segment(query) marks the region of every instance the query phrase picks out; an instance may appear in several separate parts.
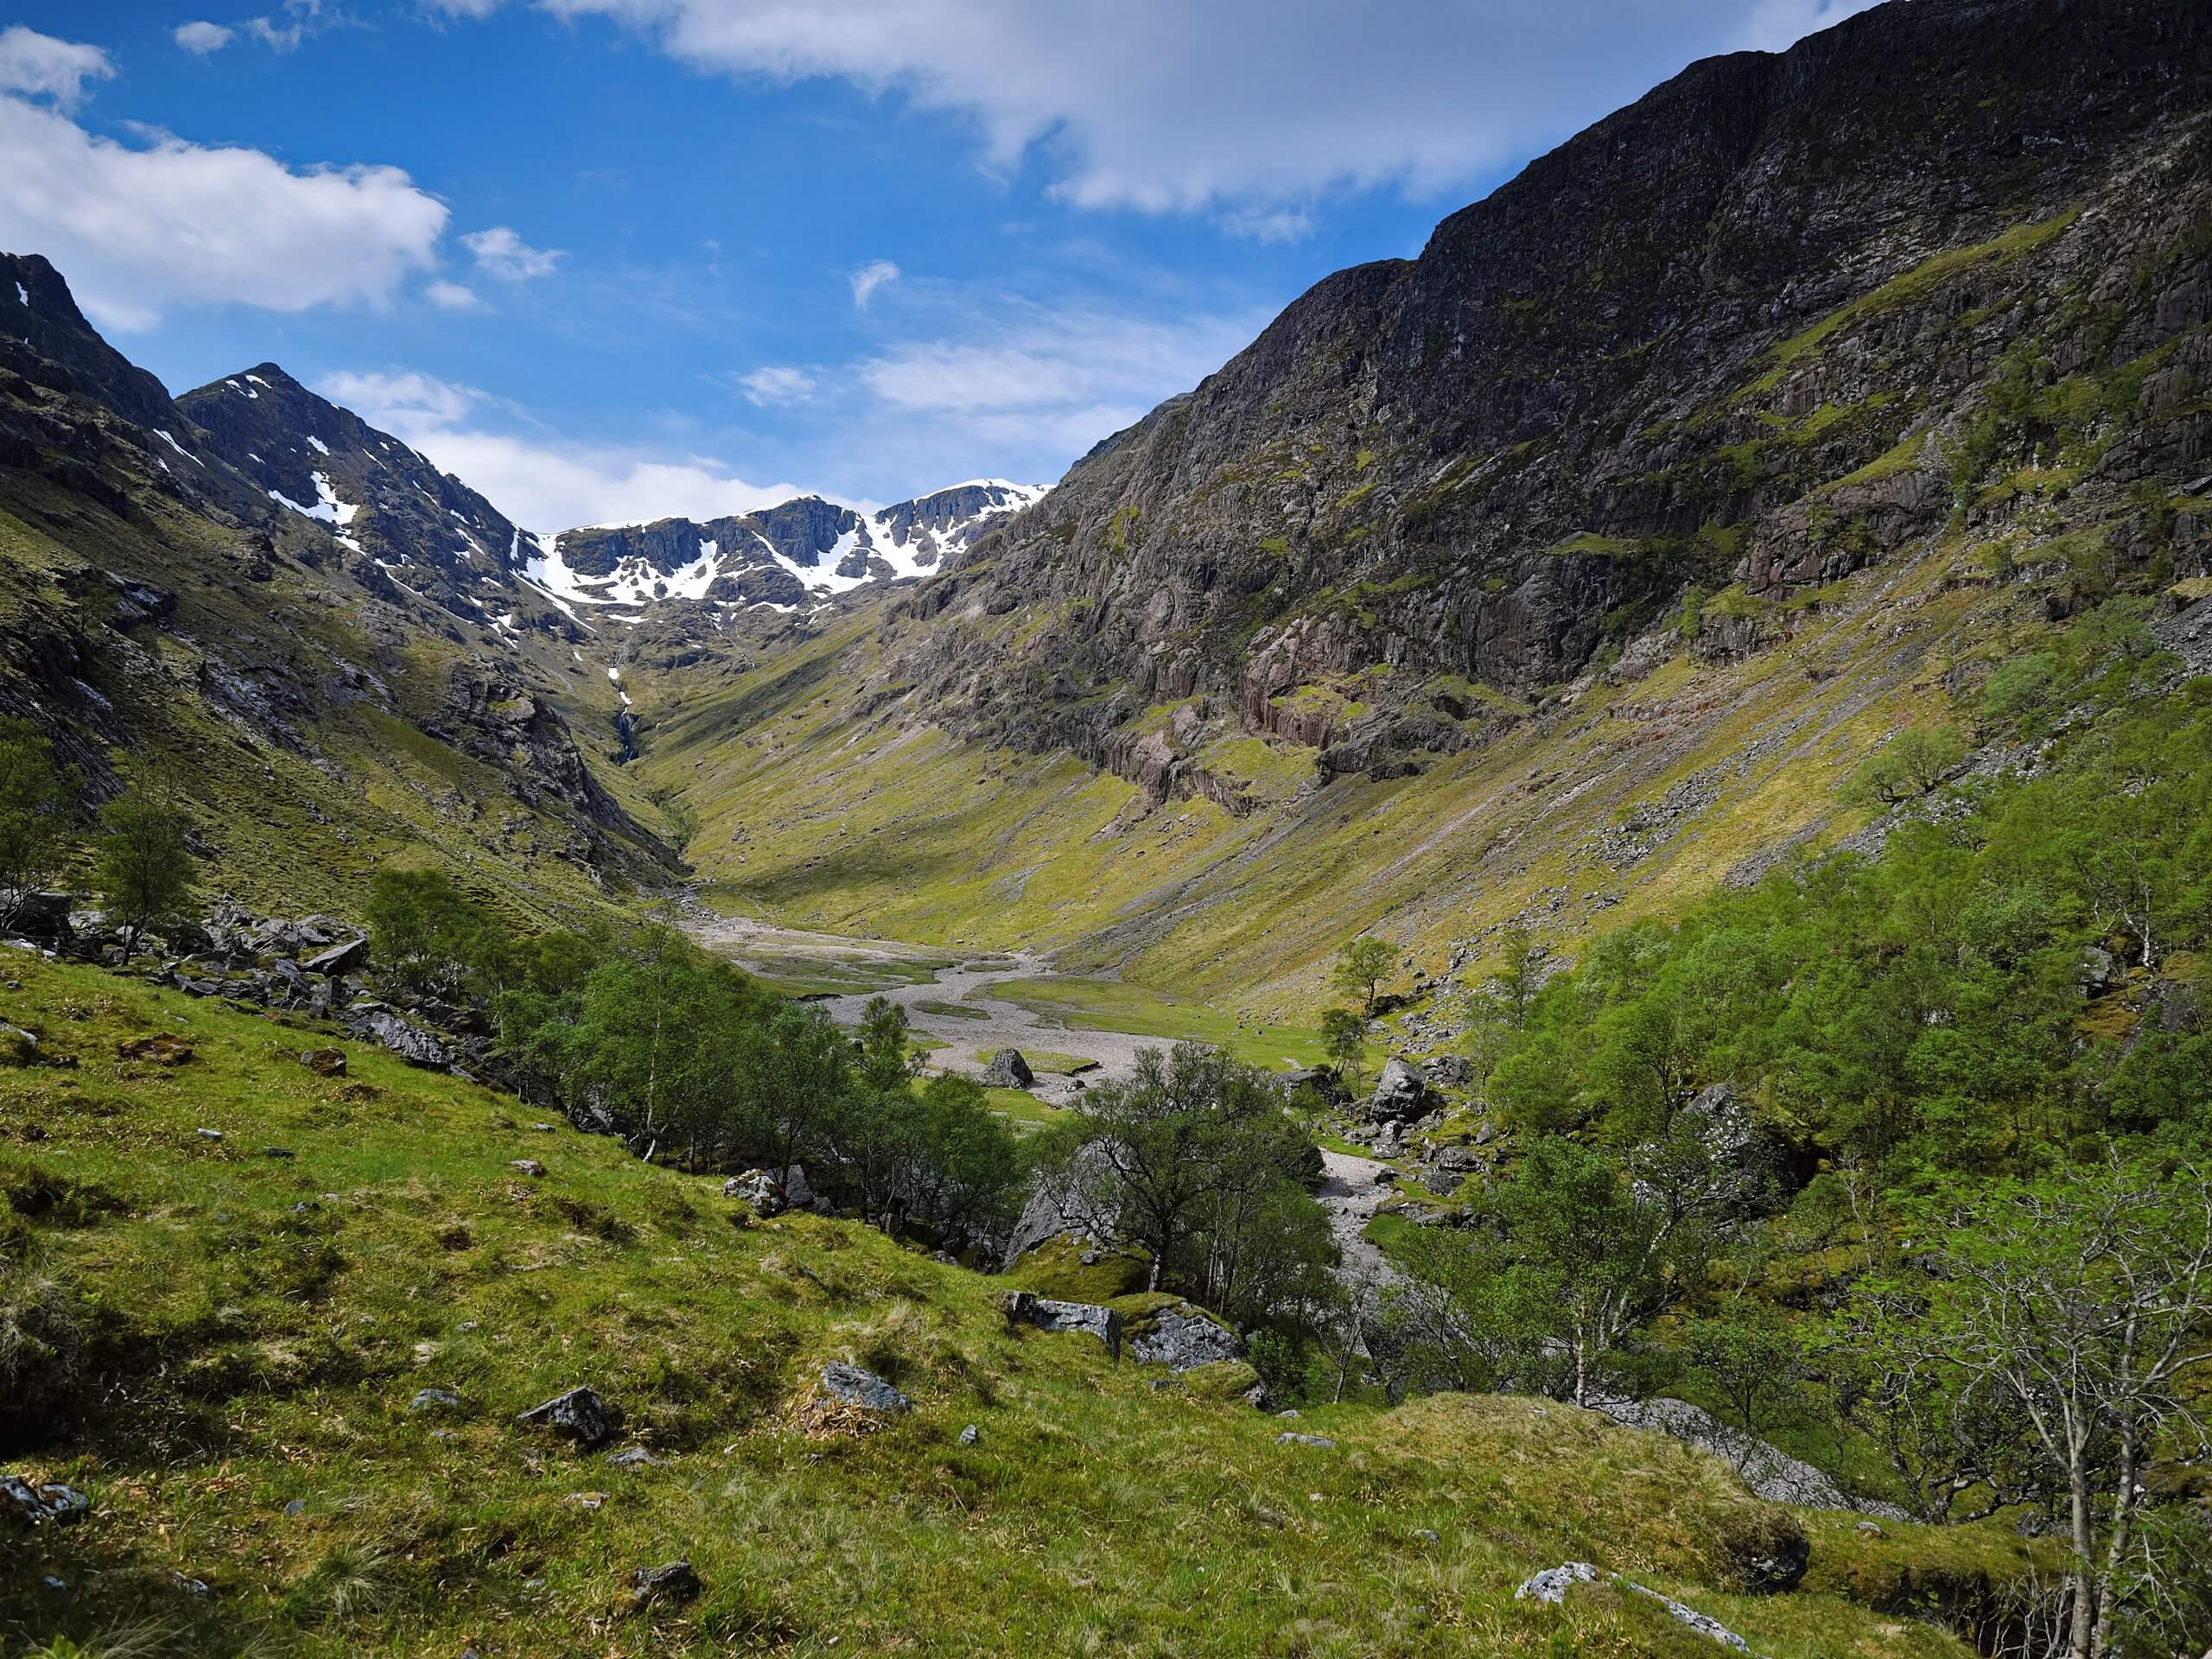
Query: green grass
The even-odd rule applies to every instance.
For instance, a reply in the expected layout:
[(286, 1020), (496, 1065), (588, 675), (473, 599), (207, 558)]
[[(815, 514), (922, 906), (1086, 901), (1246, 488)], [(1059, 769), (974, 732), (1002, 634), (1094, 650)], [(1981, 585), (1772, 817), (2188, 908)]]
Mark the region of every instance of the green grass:
[(2047, 219), (2015, 226), (1987, 242), (1942, 251), (1826, 316), (1808, 328), (1779, 344), (1772, 352), (1777, 367), (1786, 367), (1818, 349), (1829, 337), (1862, 320), (1920, 302), (1955, 276), (1979, 265), (2004, 266), (2035, 251), (2069, 228), (2082, 210), (2077, 207)]
[[(1559, 1611), (1514, 1602), (1512, 1586), (1535, 1567), (1583, 1558), (1625, 1570), (1715, 1613), (1776, 1657), (1962, 1655), (1947, 1637), (1853, 1606), (1841, 1593), (1739, 1594), (1743, 1564), (1795, 1523), (1703, 1457), (1556, 1405), (1459, 1396), (1310, 1412), (1301, 1427), (1337, 1440), (1333, 1452), (1276, 1446), (1278, 1421), (1186, 1389), (1162, 1395), (1087, 1339), (1005, 1326), (997, 1281), (937, 1264), (856, 1224), (800, 1215), (748, 1224), (713, 1179), (639, 1164), (609, 1140), (532, 1130), (518, 1103), (347, 1043), (350, 1077), (320, 1079), (282, 1050), (326, 1037), (84, 969), (31, 964), (7, 1012), (77, 1065), (0, 1071), (0, 1230), (69, 1289), (95, 1373), (75, 1438), (10, 1465), (90, 1491), (90, 1518), (18, 1538), (0, 1559), (0, 1643), (163, 1624), (168, 1653), (328, 1655), (699, 1653), (1491, 1655), (1710, 1650), (1634, 1599), (1597, 1590)], [(626, 1473), (512, 1425), (513, 1412), (580, 1382), (601, 1389), (665, 1465)], [(870, 1365), (912, 1395), (918, 1408), (872, 1435), (818, 1408), (810, 1382), (830, 1357)], [(683, 1556), (708, 1586), (691, 1607), (630, 1612), (628, 1571)], [(118, 1043), (151, 1030), (188, 1038), (195, 1057), (170, 1070), (118, 1060)], [(1115, 1257), (1100, 1281), (1141, 1317), (1158, 1305)], [(452, 1413), (409, 1414), (416, 1390), (456, 1389)], [(204, 1602), (175, 1589), (175, 1572), (212, 1586)], [(546, 1164), (541, 1181), (507, 1168), (525, 1155)]]
[(1164, 1041), (1192, 1040), (1215, 1044), (1243, 1060), (1274, 1071), (1320, 1065), (1325, 1058), (1318, 1033), (1305, 1028), (1243, 1020), (1217, 1007), (1126, 982), (1072, 978), (1002, 980), (991, 986), (989, 995), (1073, 1028), (1114, 1031), (1160, 1038)]
[[(1096, 1063), (1078, 1056), (1047, 1050), (1034, 1050), (1024, 1047), (1019, 1051), (1033, 1071), (1045, 1074), (1071, 1075), (1082, 1070), (1095, 1068)], [(976, 1050), (971, 1058), (978, 1064), (987, 1065), (1002, 1050), (994, 1047)]]
[(935, 999), (920, 999), (911, 1004), (918, 1011), (940, 1016), (975, 1021), (987, 1020), (991, 1017), (988, 1011), (968, 1003)]

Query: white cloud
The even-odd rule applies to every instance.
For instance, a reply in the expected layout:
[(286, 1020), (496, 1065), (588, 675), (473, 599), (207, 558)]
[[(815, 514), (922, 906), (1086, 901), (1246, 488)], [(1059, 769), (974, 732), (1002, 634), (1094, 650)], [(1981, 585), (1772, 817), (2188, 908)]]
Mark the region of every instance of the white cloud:
[(289, 168), (256, 149), (201, 146), (162, 133), (139, 149), (91, 134), (60, 112), (0, 96), (0, 245), (39, 250), (54, 261), (93, 317), (114, 329), (147, 329), (177, 304), (241, 304), (289, 313), (324, 306), (384, 305), (407, 277), (432, 265), (448, 210), (396, 168), (378, 166)]
[(1305, 208), (1273, 208), (1249, 206), (1220, 214), (1217, 221), (1220, 227), (1230, 234), (1264, 243), (1286, 243), (1300, 241), (1311, 235), (1315, 226), (1311, 213)]
[(1878, 3), (1879, 0), (1758, 0), (1741, 32), (1739, 44), (1748, 49), (1782, 51), (1803, 36), (1831, 27)]
[(467, 286), (443, 280), (435, 280), (426, 285), (425, 293), (433, 304), (442, 309), (460, 310), (476, 308), (480, 303), (478, 296)]
[(510, 227), (498, 226), (463, 235), (460, 239), (474, 256), (478, 270), (502, 281), (520, 282), (550, 275), (565, 254), (560, 250), (539, 250), (528, 245)]
[(876, 260), (865, 264), (852, 273), (849, 278), (854, 305), (865, 310), (874, 293), (880, 289), (899, 279), (901, 273), (898, 265), (887, 260)]
[(277, 52), (289, 52), (328, 25), (348, 21), (340, 14), (325, 15), (322, 0), (285, 0), (284, 11), (286, 21), (281, 23), (264, 15), (247, 19), (242, 26), (254, 37)]
[(964, 326), (936, 338), (894, 346), (859, 365), (859, 379), (874, 396), (895, 410), (967, 416), (1104, 406), (1148, 408), (1159, 399), (1192, 386), (1251, 340), (1260, 319), (1201, 317), (1168, 323), (1096, 308), (1061, 308), (1000, 296), (973, 305)]
[(339, 372), (326, 378), (317, 389), (332, 400), (350, 408), (371, 422), (405, 436), (404, 429), (448, 426), (462, 421), (474, 407), (487, 401), (486, 394), (474, 388), (412, 372)]
[(173, 31), (173, 38), (179, 48), (194, 55), (204, 57), (223, 49), (234, 37), (234, 31), (230, 28), (207, 21), (197, 21), (179, 26)]
[(85, 80), (111, 78), (116, 70), (104, 51), (94, 46), (67, 42), (18, 25), (0, 32), (0, 92), (50, 98), (57, 106), (68, 110), (82, 100)]
[(412, 372), (333, 374), (317, 389), (416, 448), (442, 469), (462, 478), (518, 523), (545, 537), (582, 525), (643, 522), (671, 515), (702, 518), (755, 510), (803, 493), (791, 484), (764, 486), (749, 483), (712, 456), (656, 454), (634, 446), (598, 445), (489, 429), (482, 420), (494, 401), (480, 391)]
[(480, 19), (490, 16), (504, 3), (504, 0), (425, 0), (433, 11), (457, 17)]
[(535, 0), (562, 17), (603, 15), (644, 33), (671, 55), (695, 67), (775, 83), (831, 77), (971, 123), (987, 168), (1006, 175), (1034, 156), (1052, 171), (1062, 198), (1085, 207), (1180, 212), (1304, 200), (1325, 188), (1395, 186), (1423, 196), (1454, 188), (1628, 101), (1692, 59), (1738, 45), (1757, 12), (1761, 44), (1786, 44), (1790, 30), (1834, 20), (1854, 0), (1369, 0), (1363, 4), (1241, 0)]
[(753, 404), (761, 406), (804, 401), (816, 391), (817, 384), (813, 376), (798, 368), (787, 365), (766, 365), (736, 378), (735, 383)]

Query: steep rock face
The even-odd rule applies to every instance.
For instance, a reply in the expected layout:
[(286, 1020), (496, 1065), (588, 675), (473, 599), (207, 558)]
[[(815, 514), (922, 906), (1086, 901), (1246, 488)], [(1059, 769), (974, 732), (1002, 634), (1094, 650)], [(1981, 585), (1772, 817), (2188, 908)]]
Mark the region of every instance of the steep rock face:
[[(1044, 502), (977, 542), (969, 558), (899, 607), (887, 628), (883, 683), (917, 687), (916, 706), (963, 734), (1036, 749), (1064, 745), (1103, 765), (1147, 706), (1196, 698), (1208, 734), (1241, 729), (1321, 747), (1403, 715), (1407, 689), (1457, 677), (1525, 699), (1615, 659), (1673, 617), (1721, 654), (1769, 644), (1788, 618), (1739, 620), (1944, 529), (2023, 512), (2022, 494), (2140, 550), (2117, 500), (2132, 486), (2177, 489), (2202, 466), (2212, 436), (2201, 401), (2212, 19), (2195, 0), (1896, 0), (1776, 56), (1748, 53), (1704, 62), (1532, 165), (1510, 185), (1441, 223), (1420, 257), (1344, 270), (1317, 285), (1224, 369), (1092, 452)], [(2050, 437), (2082, 451), (2072, 505), (2031, 484), (1991, 503), (1963, 463), (2009, 349), (2034, 354), (2034, 385), (2085, 376), (2110, 412)], [(2128, 374), (2168, 352), (2139, 400)]]
[(207, 434), (211, 448), (285, 512), (320, 523), (342, 550), (357, 581), (391, 602), (404, 603), (406, 593), (425, 599), (465, 623), (504, 631), (524, 626), (563, 632), (556, 609), (521, 580), (528, 560), (538, 552), (534, 538), (508, 520), (484, 497), (402, 442), (302, 385), (271, 362), (184, 394), (177, 406)]

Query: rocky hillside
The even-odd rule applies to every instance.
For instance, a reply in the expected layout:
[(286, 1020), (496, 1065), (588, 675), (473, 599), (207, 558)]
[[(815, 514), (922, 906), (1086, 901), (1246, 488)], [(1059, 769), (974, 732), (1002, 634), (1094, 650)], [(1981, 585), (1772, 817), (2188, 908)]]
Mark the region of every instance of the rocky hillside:
[[(698, 789), (708, 830), (694, 851), (746, 896), (799, 919), (874, 917), (976, 943), (1080, 943), (1099, 963), (1243, 993), (1305, 995), (1332, 937), (1381, 925), (1444, 964), (1458, 943), (1516, 913), (1569, 935), (1604, 911), (1649, 908), (1858, 827), (1834, 784), (1902, 726), (1929, 719), (2044, 627), (2122, 590), (2196, 604), (2211, 553), (2212, 20), (2190, 0), (1897, 0), (1780, 54), (1701, 62), (1440, 226), (1419, 259), (1364, 265), (1323, 281), (1221, 372), (1097, 448), (1046, 499), (984, 537), (948, 573), (721, 694), (643, 700), (650, 767), (670, 785)], [(945, 849), (917, 879), (894, 880), (889, 848)], [(746, 746), (713, 741), (741, 709)]]
[(337, 902), (392, 855), (449, 863), (531, 908), (592, 900), (664, 868), (664, 854), (620, 798), (627, 789), (571, 720), (600, 725), (613, 694), (581, 671), (568, 620), (547, 603), (527, 613), (506, 577), (518, 533), (486, 502), (385, 435), (307, 392), (271, 364), (178, 402), (106, 345), (83, 318), (60, 274), (38, 256), (0, 256), (0, 289), (23, 312), (0, 342), (0, 709), (50, 730), (92, 802), (112, 793), (122, 763), (161, 770), (190, 798), (216, 880), (249, 897)]
[[(1359, 676), (1463, 676), (1516, 697), (1563, 684), (1694, 603), (1693, 639), (1706, 655), (1735, 654), (1785, 632), (1775, 607), (1942, 532), (2040, 535), (2054, 512), (2139, 568), (2160, 555), (2156, 520), (2133, 502), (2138, 486), (2177, 492), (2212, 464), (2202, 397), (2208, 92), (2212, 93), (2212, 18), (2187, 0), (2113, 7), (2080, 0), (1899, 0), (1774, 56), (1749, 53), (1700, 63), (1439, 226), (1421, 257), (1345, 270), (1316, 286), (1223, 371), (1102, 446), (1048, 499), (978, 547), (964, 571), (913, 601), (915, 616), (1035, 612), (1039, 626), (1009, 652), (977, 627), (918, 631), (894, 659), (963, 730), (1109, 759), (1116, 730), (1147, 704), (1200, 696), (1205, 730), (1264, 732), (1321, 747), (1448, 749), (1477, 734), (1435, 704), (1377, 735), (1349, 714), (1300, 709)], [(2042, 379), (2075, 385), (2075, 405), (2001, 452), (1977, 449), (1974, 428), (2016, 346)], [(2201, 542), (2174, 569), (2195, 575)]]

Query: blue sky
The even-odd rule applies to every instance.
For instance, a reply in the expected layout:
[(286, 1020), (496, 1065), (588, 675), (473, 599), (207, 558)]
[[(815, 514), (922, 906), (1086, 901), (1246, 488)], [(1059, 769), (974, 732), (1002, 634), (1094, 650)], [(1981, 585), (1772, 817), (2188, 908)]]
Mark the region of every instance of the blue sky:
[(1576, 129), (1709, 52), (1782, 46), (1867, 0), (0, 0), (0, 248), (53, 257), (115, 343), (178, 391), (268, 358), (409, 439), (531, 527), (740, 509), (795, 486), (880, 503), (974, 475), (1048, 483), (1088, 446), (1219, 365), (1311, 281), (1349, 263), (1417, 252), (1433, 224)]

